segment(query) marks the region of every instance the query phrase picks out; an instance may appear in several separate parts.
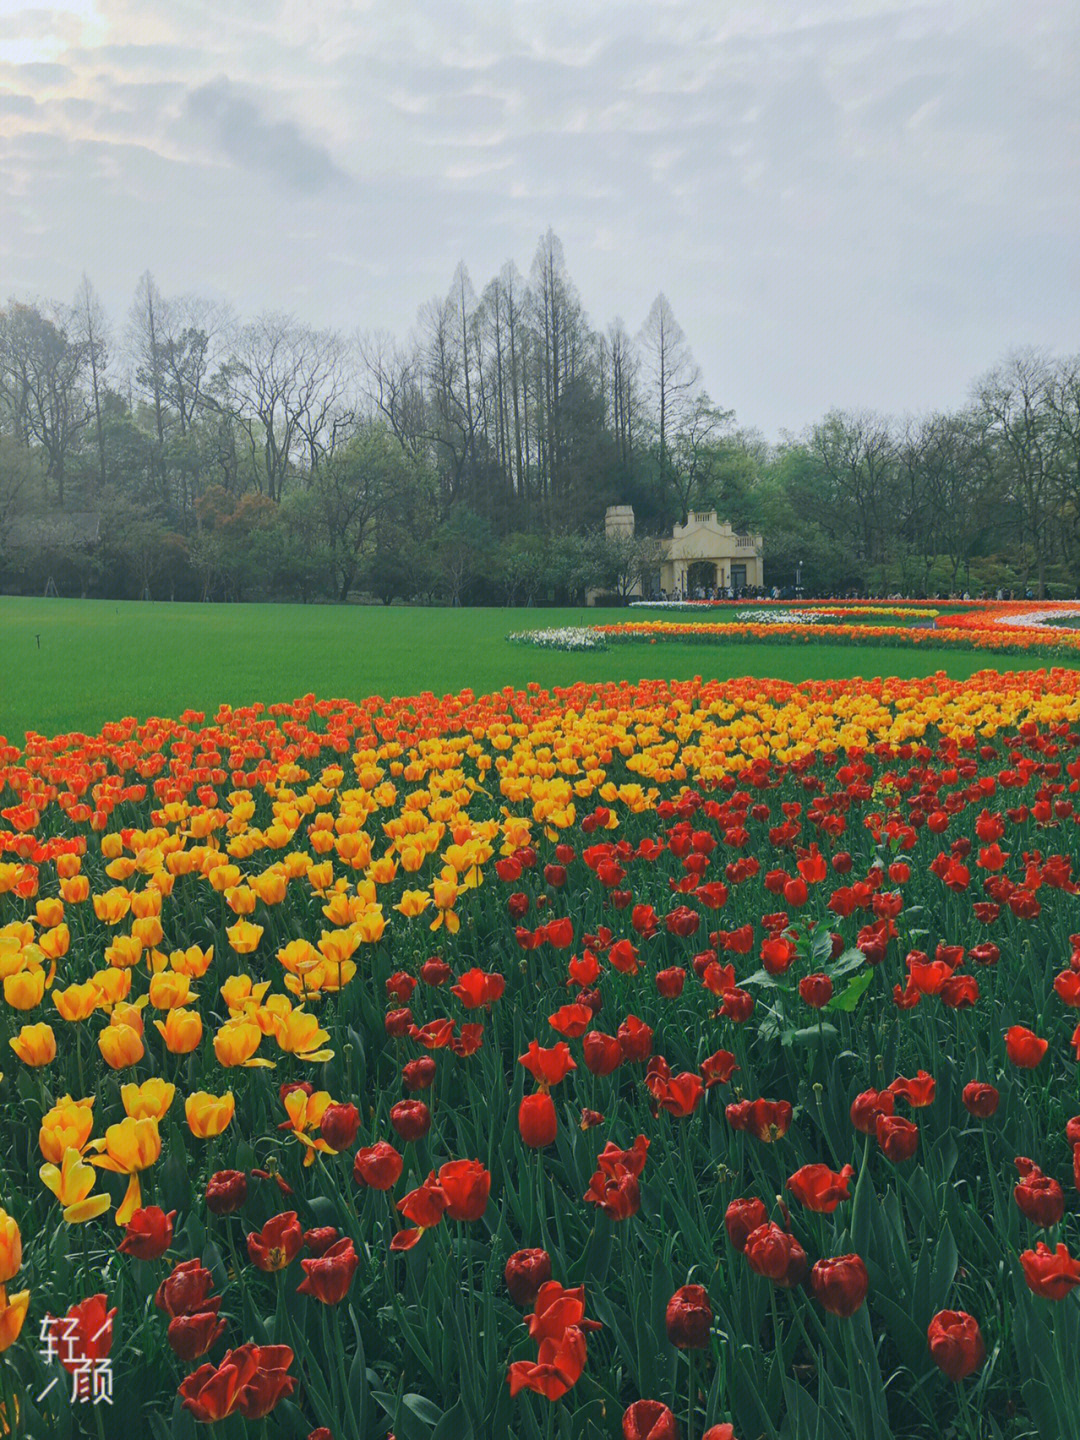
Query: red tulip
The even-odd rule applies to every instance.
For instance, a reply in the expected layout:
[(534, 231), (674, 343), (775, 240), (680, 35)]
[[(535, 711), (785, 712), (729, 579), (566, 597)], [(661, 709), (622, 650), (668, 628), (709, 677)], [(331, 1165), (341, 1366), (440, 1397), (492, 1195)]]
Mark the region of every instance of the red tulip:
[(946, 1310), (936, 1313), (928, 1328), (928, 1341), (932, 1360), (952, 1382), (959, 1382), (981, 1366), (985, 1357), (985, 1348), (978, 1324), (974, 1317), (964, 1312)]
[(181, 1361), (190, 1362), (207, 1354), (226, 1329), (226, 1321), (218, 1318), (217, 1309), (220, 1304), (220, 1297), (215, 1297), (212, 1309), (191, 1314), (178, 1316), (170, 1320), (167, 1331), (167, 1342)]
[(585, 1035), (583, 1041), (583, 1051), (585, 1066), (594, 1075), (605, 1076), (614, 1072), (623, 1062), (623, 1048), (617, 1038), (592, 1029)]
[(708, 1428), (702, 1436), (702, 1440), (736, 1440), (733, 1427), (730, 1423), (723, 1423)]
[(512, 1363), (507, 1376), (512, 1397), (525, 1388), (540, 1394), (550, 1401), (561, 1400), (577, 1382), (583, 1372), (587, 1354), (585, 1337), (577, 1327), (570, 1326), (556, 1339), (545, 1339), (540, 1343), (537, 1362), (521, 1361)]
[(363, 1147), (357, 1151), (354, 1162), (354, 1179), (358, 1185), (367, 1185), (373, 1189), (385, 1191), (391, 1189), (400, 1177), (403, 1169), (403, 1158), (387, 1141), (380, 1141), (369, 1147)]
[(323, 1226), (309, 1229), (303, 1232), (303, 1244), (311, 1256), (317, 1258), (325, 1254), (340, 1238), (340, 1233), (334, 1226)]
[(431, 1056), (424, 1056), (405, 1064), (402, 1068), (402, 1079), (407, 1088), (414, 1091), (430, 1088), (435, 1078), (436, 1072), (436, 1062)]
[(213, 1283), (210, 1271), (202, 1266), (199, 1260), (194, 1258), (178, 1263), (158, 1287), (154, 1297), (155, 1305), (166, 1312), (171, 1318), (196, 1313), (211, 1308), (208, 1299)]
[(680, 967), (672, 967), (657, 972), (655, 979), (657, 989), (661, 997), (668, 999), (678, 998), (681, 994), (685, 985), (686, 971)]
[(404, 972), (399, 971), (391, 975), (385, 982), (385, 987), (387, 994), (398, 1000), (402, 1004), (407, 1004), (417, 984), (416, 979)]
[(285, 1269), (298, 1254), (303, 1244), (303, 1231), (295, 1212), (283, 1212), (273, 1217), (264, 1224), (261, 1231), (247, 1234), (247, 1245), (250, 1259), (258, 1268), (271, 1273)]
[(832, 1214), (842, 1201), (848, 1199), (850, 1182), (855, 1174), (854, 1168), (846, 1164), (841, 1172), (834, 1172), (825, 1164), (812, 1164), (803, 1167), (788, 1179), (787, 1186), (801, 1203), (814, 1212)]
[(542, 1285), (551, 1279), (551, 1259), (545, 1250), (533, 1248), (516, 1251), (508, 1259), (505, 1270), (505, 1279), (508, 1291), (515, 1304), (523, 1307), (533, 1304)]
[(343, 1238), (332, 1245), (323, 1254), (311, 1259), (302, 1259), (300, 1263), (305, 1273), (304, 1278), (297, 1287), (298, 1293), (309, 1294), (325, 1305), (336, 1305), (345, 1297), (359, 1262), (351, 1238)]
[(451, 976), (451, 968), (445, 961), (438, 957), (431, 957), (422, 964), (420, 971), (420, 977), (428, 986), (437, 987), (443, 985)]
[(99, 1292), (71, 1306), (63, 1317), (46, 1316), (45, 1327), (53, 1334), (52, 1351), (68, 1373), (75, 1375), (84, 1362), (102, 1359), (109, 1355), (113, 1338), (113, 1322), (118, 1310), (107, 1308), (107, 1296)]
[(680, 1432), (673, 1412), (665, 1405), (658, 1401), (645, 1399), (633, 1402), (624, 1413), (622, 1421), (623, 1440), (679, 1440)]
[(1018, 1157), (1015, 1162), (1021, 1178), (1014, 1190), (1014, 1197), (1018, 1206), (1027, 1219), (1040, 1226), (1049, 1227), (1060, 1223), (1064, 1213), (1064, 1196), (1060, 1184), (1053, 1178), (1045, 1175), (1027, 1157)]
[(491, 1173), (477, 1160), (462, 1159), (445, 1163), (438, 1172), (438, 1181), (447, 1199), (446, 1217), (454, 1221), (471, 1222), (480, 1219), (487, 1206), (491, 1183)]
[(888, 1091), (878, 1091), (871, 1089), (858, 1094), (850, 1107), (850, 1116), (854, 1128), (862, 1133), (870, 1135), (875, 1134), (877, 1117), (882, 1116), (891, 1116), (894, 1112), (894, 1096)]
[(812, 1008), (819, 1009), (828, 1004), (833, 994), (833, 983), (830, 977), (824, 974), (814, 974), (805, 977), (799, 981), (799, 994), (803, 1001)]
[(489, 1007), (502, 997), (505, 991), (505, 977), (495, 972), (487, 972), (474, 968), (464, 973), (451, 989), (451, 993), (461, 1000), (466, 1009), (474, 1009), (483, 1006)]
[(637, 1177), (629, 1173), (622, 1173), (614, 1177), (605, 1175), (598, 1169), (591, 1178), (589, 1187), (583, 1197), (589, 1203), (593, 1204), (617, 1221), (628, 1219), (637, 1213), (640, 1207), (640, 1190)]
[(531, 1074), (538, 1084), (549, 1087), (560, 1083), (571, 1070), (576, 1069), (576, 1064), (565, 1041), (560, 1041), (553, 1047), (545, 1049), (534, 1040), (530, 1044), (527, 1053), (519, 1058), (519, 1063)]
[(143, 1260), (154, 1260), (164, 1254), (172, 1242), (175, 1210), (165, 1214), (157, 1205), (138, 1209), (133, 1214), (125, 1229), (125, 1234), (118, 1247), (119, 1252)]
[(652, 1051), (653, 1032), (650, 1027), (634, 1015), (628, 1015), (619, 1028), (617, 1033), (624, 1060), (631, 1063), (645, 1061)]
[(226, 1353), (219, 1365), (205, 1364), (182, 1382), (178, 1390), (185, 1407), (202, 1423), (212, 1423), (237, 1412), (248, 1419), (260, 1419), (269, 1414), (278, 1400), (292, 1393), (297, 1381), (286, 1373), (293, 1360), (293, 1351), (284, 1345), (259, 1346), (248, 1344)]
[(430, 1130), (432, 1114), (424, 1102), (416, 1100), (404, 1100), (392, 1106), (389, 1115), (391, 1124), (399, 1136), (406, 1142), (414, 1142), (423, 1138)]
[(1033, 1069), (1042, 1061), (1048, 1047), (1048, 1042), (1034, 1034), (1030, 1029), (1015, 1024), (1005, 1032), (1006, 1051), (1009, 1061), (1018, 1067)]
[(1040, 1240), (1034, 1249), (1022, 1252), (1020, 1259), (1026, 1281), (1030, 1290), (1036, 1295), (1046, 1299), (1057, 1301), (1063, 1300), (1080, 1282), (1080, 1260), (1074, 1260), (1063, 1243), (1059, 1243), (1053, 1252)]
[(234, 1213), (244, 1202), (247, 1192), (247, 1178), (244, 1172), (235, 1170), (216, 1171), (208, 1181), (206, 1189), (206, 1201), (208, 1209), (216, 1215), (224, 1215)]
[(725, 1225), (730, 1240), (735, 1249), (743, 1251), (750, 1234), (760, 1227), (767, 1224), (768, 1216), (764, 1203), (757, 1197), (732, 1200), (727, 1207), (725, 1214)]
[(889, 1086), (888, 1090), (892, 1095), (904, 1098), (915, 1108), (924, 1108), (933, 1102), (936, 1089), (936, 1083), (933, 1077), (924, 1070), (920, 1070), (914, 1078), (909, 1079), (899, 1075)]
[(876, 1122), (875, 1131), (878, 1144), (887, 1159), (894, 1163), (906, 1161), (914, 1155), (918, 1146), (919, 1132), (916, 1125), (898, 1116), (879, 1115)]
[(850, 1317), (862, 1306), (868, 1290), (869, 1279), (864, 1262), (857, 1254), (819, 1260), (811, 1269), (810, 1280), (815, 1295), (826, 1311), (843, 1318)]
[(438, 1183), (435, 1173), (431, 1172), (423, 1184), (409, 1192), (398, 1201), (396, 1207), (416, 1228), (399, 1231), (391, 1240), (391, 1250), (398, 1251), (411, 1249), (418, 1243), (427, 1229), (431, 1229), (441, 1221), (449, 1203), (446, 1194)]
[(557, 1130), (557, 1117), (553, 1101), (549, 1093), (545, 1090), (523, 1097), (518, 1113), (519, 1132), (524, 1143), (531, 1148), (542, 1148), (553, 1143)]
[(581, 1002), (562, 1006), (548, 1017), (550, 1026), (560, 1034), (571, 1039), (576, 1039), (583, 1035), (593, 1021), (593, 1011), (588, 1005)]
[(665, 1322), (669, 1341), (676, 1347), (682, 1349), (695, 1349), (707, 1346), (713, 1316), (707, 1291), (700, 1285), (688, 1285), (682, 1287), (673, 1294), (666, 1307)]
[(998, 1107), (1000, 1097), (997, 1089), (989, 1084), (973, 1081), (965, 1085), (962, 1094), (962, 1102), (972, 1116), (984, 1119), (993, 1116)]
[(727, 1083), (734, 1072), (740, 1068), (736, 1063), (734, 1054), (726, 1050), (719, 1050), (701, 1062), (700, 1070), (706, 1090), (719, 1083)]
[(346, 1149), (354, 1142), (359, 1126), (359, 1112), (356, 1106), (350, 1103), (331, 1104), (325, 1109), (320, 1122), (320, 1133), (333, 1150), (340, 1151)]
[(802, 1280), (808, 1267), (806, 1254), (799, 1242), (788, 1232), (782, 1230), (774, 1223), (766, 1223), (750, 1234), (745, 1244), (744, 1253), (751, 1268), (757, 1273), (786, 1288), (796, 1285)]

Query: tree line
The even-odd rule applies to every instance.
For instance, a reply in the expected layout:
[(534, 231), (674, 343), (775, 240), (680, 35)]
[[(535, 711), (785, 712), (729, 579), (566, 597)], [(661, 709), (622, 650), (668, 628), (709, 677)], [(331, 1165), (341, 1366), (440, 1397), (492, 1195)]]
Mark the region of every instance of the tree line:
[[(521, 604), (579, 601), (588, 588), (619, 596), (655, 579), (659, 537), (694, 510), (715, 508), (738, 529), (763, 532), (767, 583), (816, 591), (936, 593), (1001, 587), (1072, 595), (1080, 575), (1080, 360), (1016, 351), (975, 383), (964, 408), (911, 419), (834, 410), (802, 434), (770, 444), (709, 397), (686, 336), (662, 293), (634, 333), (618, 318), (601, 331), (591, 325), (553, 232), (540, 240), (527, 279), (511, 261), (478, 294), (462, 262), (446, 295), (423, 306), (410, 337), (320, 330), (276, 312), (246, 320), (202, 296), (163, 297), (149, 271), (141, 277), (125, 324), (114, 326), (86, 276), (71, 303), (13, 298), (0, 313), (0, 587), (10, 592), (204, 599), (372, 599)], [(604, 538), (603, 515), (610, 504), (633, 504), (638, 530), (633, 540)]]

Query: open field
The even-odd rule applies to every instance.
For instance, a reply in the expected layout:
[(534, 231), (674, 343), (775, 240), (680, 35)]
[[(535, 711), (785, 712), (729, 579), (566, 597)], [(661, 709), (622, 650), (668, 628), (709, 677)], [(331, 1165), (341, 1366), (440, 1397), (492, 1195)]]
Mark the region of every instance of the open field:
[(943, 670), (953, 678), (966, 678), (989, 665), (1004, 669), (1034, 669), (1047, 663), (1044, 657), (1010, 657), (824, 643), (789, 649), (766, 644), (680, 644), (652, 654), (647, 644), (585, 656), (510, 645), (506, 634), (540, 625), (616, 623), (628, 613), (620, 610), (433, 609), (263, 605), (213, 605), (5, 598), (0, 599), (0, 645), (4, 660), (0, 694), (0, 734), (20, 743), (27, 728), (49, 735), (75, 729), (90, 731), (119, 716), (177, 715), (188, 707), (213, 713), (219, 705), (290, 700), (307, 693), (339, 698), (457, 692), (468, 686), (480, 694), (535, 681), (547, 688), (581, 680), (723, 678), (752, 675), (795, 680), (882, 674), (908, 678)]

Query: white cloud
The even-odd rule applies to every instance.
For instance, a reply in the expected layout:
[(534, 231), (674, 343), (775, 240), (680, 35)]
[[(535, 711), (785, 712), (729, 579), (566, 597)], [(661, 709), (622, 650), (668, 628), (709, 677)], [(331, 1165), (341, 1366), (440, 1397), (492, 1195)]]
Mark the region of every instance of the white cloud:
[(0, 203), (6, 216), (0, 246), (10, 290), (65, 294), (87, 268), (116, 314), (125, 310), (138, 273), (150, 266), (166, 294), (204, 289), (247, 309), (296, 308), (316, 322), (410, 330), (418, 305), (445, 285), (462, 257), (479, 289), (508, 257), (526, 271), (539, 235), (554, 227), (594, 324), (621, 313), (635, 330), (658, 288), (667, 291), (716, 397), (768, 432), (802, 425), (834, 403), (903, 409), (957, 402), (971, 377), (1018, 340), (1075, 349), (1080, 309), (1074, 238), (1080, 221), (1080, 123), (1074, 99), (1080, 52), (1073, 0), (951, 0), (913, 5), (907, 0), (662, 0), (500, 0), (397, 0), (393, 7), (370, 0), (230, 0), (82, 0), (46, 10), (0, 2)]

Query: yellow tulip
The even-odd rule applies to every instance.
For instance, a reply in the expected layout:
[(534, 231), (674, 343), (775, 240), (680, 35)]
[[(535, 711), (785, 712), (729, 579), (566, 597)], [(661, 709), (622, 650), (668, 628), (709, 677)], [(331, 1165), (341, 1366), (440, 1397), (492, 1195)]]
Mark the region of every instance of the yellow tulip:
[(137, 1063), (145, 1053), (142, 1040), (138, 1032), (127, 1024), (113, 1025), (109, 1024), (98, 1036), (98, 1047), (107, 1064), (114, 1070), (119, 1070)]
[(257, 898), (255, 891), (245, 884), (241, 886), (230, 887), (224, 892), (226, 903), (234, 913), (242, 916), (253, 914)]
[(59, 885), (61, 896), (66, 903), (84, 903), (89, 896), (90, 890), (89, 879), (85, 876), (77, 874), (67, 878), (61, 878)]
[(239, 954), (250, 954), (257, 948), (263, 933), (263, 927), (242, 920), (237, 922), (226, 930), (230, 946)]
[(173, 1009), (168, 1011), (165, 1020), (155, 1019), (154, 1024), (162, 1036), (168, 1051), (174, 1054), (186, 1054), (195, 1050), (201, 1041), (203, 1028), (203, 1022), (198, 1012), (185, 1009)]
[(35, 907), (35, 917), (39, 925), (45, 928), (57, 927), (64, 919), (64, 904), (59, 898), (53, 897), (38, 900)]
[(290, 1124), (295, 1136), (305, 1147), (304, 1166), (310, 1166), (314, 1161), (316, 1151), (332, 1154), (337, 1153), (321, 1135), (313, 1139), (305, 1132), (319, 1128), (325, 1110), (334, 1103), (328, 1092), (316, 1091), (309, 1097), (301, 1090), (293, 1090), (287, 1095), (284, 1102)]
[(292, 1010), (292, 1003), (287, 996), (277, 993), (269, 996), (264, 1003), (246, 1011), (246, 1018), (256, 1024), (264, 1036), (272, 1036), (276, 1034), (279, 1019), (288, 1016)]
[(24, 1323), (29, 1305), (30, 1292), (28, 1289), (11, 1296), (4, 1295), (0, 1310), (0, 1353), (7, 1350), (17, 1339)]
[(253, 1058), (262, 1038), (262, 1029), (253, 1021), (243, 1017), (225, 1022), (216, 1033), (213, 1044), (216, 1057), (221, 1065), (228, 1068), (239, 1066), (253, 1067), (257, 1066), (270, 1067), (274, 1062)]
[(220, 988), (220, 993), (229, 1011), (234, 1012), (246, 1010), (251, 1004), (258, 1004), (269, 988), (270, 981), (265, 981), (255, 985), (249, 975), (242, 974), (229, 977)]
[(74, 1022), (85, 1020), (92, 1013), (99, 1003), (100, 997), (96, 988), (91, 984), (71, 984), (64, 991), (53, 991), (53, 1002), (64, 1021)]
[(329, 1038), (328, 1032), (320, 1028), (316, 1017), (298, 1007), (286, 1017), (280, 1017), (275, 1029), (275, 1037), (281, 1049), (309, 1062), (321, 1062), (333, 1058), (333, 1050), (319, 1049)]
[(131, 893), (130, 897), (131, 911), (139, 919), (154, 917), (160, 917), (162, 902), (162, 893), (160, 889), (148, 886), (145, 890)]
[(307, 878), (312, 889), (317, 893), (321, 893), (330, 887), (333, 882), (333, 866), (331, 861), (325, 861), (318, 864), (312, 864), (307, 871)]
[(163, 938), (163, 929), (159, 918), (155, 914), (141, 918), (135, 919), (132, 925), (132, 937), (138, 940), (144, 949), (151, 949), (159, 944)]
[(287, 875), (280, 870), (271, 869), (258, 876), (252, 877), (249, 882), (252, 889), (263, 903), (270, 905), (281, 903), (285, 898), (287, 886)]
[(44, 932), (38, 938), (38, 946), (47, 957), (54, 961), (66, 955), (70, 945), (70, 930), (66, 924), (60, 924)]
[(324, 958), (333, 963), (341, 963), (351, 958), (357, 949), (358, 937), (351, 928), (344, 930), (324, 931), (320, 936), (318, 948)]
[(219, 1097), (205, 1092), (192, 1092), (185, 1101), (185, 1115), (192, 1134), (198, 1138), (205, 1139), (219, 1135), (230, 1125), (235, 1109), (235, 1097), (231, 1091)]
[(166, 1082), (159, 1077), (152, 1077), (140, 1084), (128, 1083), (121, 1087), (121, 1099), (126, 1115), (134, 1119), (149, 1118), (160, 1121), (164, 1117), (171, 1105), (175, 1096), (175, 1085)]
[(44, 995), (46, 976), (44, 970), (38, 968), (30, 970), (22, 970), (6, 976), (3, 981), (3, 990), (5, 1002), (14, 1009), (22, 1011), (30, 1010), (40, 1003)]
[(145, 1004), (145, 997), (140, 997), (139, 1001), (134, 1004), (129, 1004), (122, 1001), (117, 1003), (113, 1008), (109, 1023), (114, 1026), (124, 1025), (130, 1027), (141, 1037), (144, 1033), (141, 1007)]
[(184, 950), (173, 950), (169, 956), (169, 963), (172, 969), (178, 973), (197, 979), (206, 973), (213, 959), (214, 947), (210, 946), (203, 950), (195, 944)]
[(307, 939), (294, 939), (277, 952), (277, 958), (285, 969), (296, 974), (304, 966), (311, 966), (320, 963), (320, 957), (314, 946)]
[(84, 1161), (77, 1150), (69, 1147), (64, 1153), (60, 1167), (49, 1162), (41, 1166), (39, 1172), (40, 1179), (56, 1197), (63, 1208), (64, 1220), (69, 1224), (83, 1223), (104, 1213), (110, 1208), (111, 1202), (108, 1195), (103, 1193), (90, 1197), (96, 1181), (96, 1173), (92, 1166)]
[(209, 878), (212, 888), (219, 893), (224, 893), (227, 889), (236, 885), (241, 880), (241, 872), (238, 866), (226, 863), (222, 863), (215, 866), (210, 872)]
[(161, 1140), (157, 1119), (147, 1118), (136, 1119), (129, 1116), (119, 1123), (109, 1126), (103, 1139), (91, 1142), (90, 1148), (104, 1152), (92, 1156), (90, 1163), (113, 1172), (130, 1175), (129, 1185), (115, 1216), (117, 1224), (125, 1227), (133, 1214), (141, 1205), (141, 1189), (137, 1174), (157, 1162), (161, 1152)]
[(135, 935), (118, 935), (112, 944), (104, 951), (104, 957), (109, 965), (118, 968), (127, 968), (136, 965), (141, 958), (143, 947), (141, 942)]
[(131, 970), (109, 969), (92, 974), (89, 983), (98, 991), (100, 1005), (115, 1005), (127, 998), (131, 988)]
[(412, 890), (406, 889), (402, 894), (401, 899), (393, 908), (407, 918), (415, 918), (424, 912), (431, 902), (431, 896), (427, 890)]
[(0, 1286), (12, 1280), (22, 1265), (22, 1248), (21, 1235), (17, 1222), (5, 1211), (0, 1208)]
[(60, 1163), (65, 1149), (70, 1146), (81, 1152), (85, 1147), (93, 1128), (92, 1096), (75, 1102), (70, 1096), (64, 1096), (43, 1116), (39, 1134), (39, 1146), (45, 1159), (54, 1163)]
[(381, 939), (385, 929), (385, 919), (380, 905), (372, 905), (357, 919), (352, 928), (355, 938), (360, 942), (372, 944)]
[(122, 887), (115, 887), (105, 892), (93, 895), (93, 906), (97, 920), (110, 925), (115, 925), (125, 918), (131, 906), (131, 894)]
[(166, 970), (154, 975), (151, 979), (149, 987), (149, 1002), (152, 1007), (163, 1010), (184, 1007), (195, 998), (191, 990), (189, 976), (170, 970)]
[(57, 1051), (55, 1035), (50, 1025), (43, 1023), (24, 1025), (18, 1034), (10, 1039), (9, 1043), (19, 1059), (28, 1066), (36, 1067), (48, 1064), (55, 1058)]

